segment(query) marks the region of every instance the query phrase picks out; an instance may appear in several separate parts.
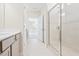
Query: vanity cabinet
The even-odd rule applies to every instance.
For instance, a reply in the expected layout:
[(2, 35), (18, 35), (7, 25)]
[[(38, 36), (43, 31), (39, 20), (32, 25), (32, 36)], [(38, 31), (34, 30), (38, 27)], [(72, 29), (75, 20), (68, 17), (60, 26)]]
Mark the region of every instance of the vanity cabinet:
[(19, 56), (19, 47), (18, 43), (19, 45), (18, 39), (17, 42), (16, 40), (12, 46), (12, 56)]
[(11, 36), (0, 41), (0, 56), (19, 56), (20, 54), (20, 45), (21, 33), (16, 33), (18, 34), (15, 34)]
[(20, 32), (18, 35), (17, 33), (15, 37), (17, 38), (15, 38), (16, 40), (12, 46), (12, 56), (19, 56), (20, 54), (20, 45), (19, 47), (20, 43), (19, 40), (20, 42)]
[(0, 56), (10, 56), (10, 48), (6, 49), (2, 54), (1, 52)]
[(7, 48), (14, 43), (15, 39), (15, 36), (12, 36), (8, 38), (3, 41), (2, 42), (2, 51), (3, 51)]

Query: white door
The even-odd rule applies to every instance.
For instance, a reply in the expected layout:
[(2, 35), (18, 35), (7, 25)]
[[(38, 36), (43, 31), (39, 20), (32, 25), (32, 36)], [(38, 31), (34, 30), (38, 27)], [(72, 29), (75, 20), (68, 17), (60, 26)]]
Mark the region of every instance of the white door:
[(58, 55), (60, 55), (60, 28), (59, 30), (60, 24), (60, 5), (57, 5), (56, 7), (49, 12), (49, 16), (50, 26), (50, 46), (51, 46), (56, 49)]

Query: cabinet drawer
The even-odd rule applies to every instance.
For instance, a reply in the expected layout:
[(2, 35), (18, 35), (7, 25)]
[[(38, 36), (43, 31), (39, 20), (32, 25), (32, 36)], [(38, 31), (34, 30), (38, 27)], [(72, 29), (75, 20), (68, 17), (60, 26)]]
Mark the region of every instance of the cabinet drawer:
[(15, 44), (12, 44), (12, 56), (19, 56), (19, 52), (20, 54), (19, 49), (19, 41), (18, 40), (13, 43)]
[(10, 48), (8, 48), (8, 49), (4, 51), (4, 52), (0, 54), (0, 56), (10, 56)]
[(8, 38), (2, 42), (2, 51), (3, 51), (11, 45), (15, 40), (15, 36), (12, 36)]

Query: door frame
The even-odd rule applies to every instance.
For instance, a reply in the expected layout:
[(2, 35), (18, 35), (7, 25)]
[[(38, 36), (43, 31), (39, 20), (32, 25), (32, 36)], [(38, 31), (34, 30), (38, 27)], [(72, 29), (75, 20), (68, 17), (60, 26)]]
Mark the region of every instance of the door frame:
[(43, 36), (42, 37), (43, 43), (45, 43), (44, 36), (44, 16), (42, 16), (42, 26), (43, 24), (42, 28), (42, 32)]
[[(42, 42), (45, 43), (44, 36), (44, 32), (45, 34), (44, 29), (44, 15), (41, 15), (42, 19), (41, 17), (42, 21), (41, 23), (42, 25), (42, 31), (41, 29), (42, 33), (41, 32), (42, 35)], [(28, 33), (28, 29), (26, 27), (26, 32), (27, 40), (30, 38), (27, 36), (29, 36)], [(25, 13), (26, 7), (24, 5), (24, 21), (25, 23)], [(26, 23), (22, 24), (24, 25)], [(27, 27), (27, 24), (26, 25)], [(26, 26), (24, 26), (24, 27), (25, 27)]]

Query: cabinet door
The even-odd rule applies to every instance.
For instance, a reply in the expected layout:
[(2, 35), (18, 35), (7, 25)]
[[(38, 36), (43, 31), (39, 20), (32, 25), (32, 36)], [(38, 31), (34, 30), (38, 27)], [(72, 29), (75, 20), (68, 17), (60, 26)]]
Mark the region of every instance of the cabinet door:
[(12, 48), (12, 56), (19, 56), (19, 41), (17, 40), (13, 43)]
[(60, 24), (60, 5), (57, 5), (56, 7), (49, 12), (50, 25), (50, 45), (54, 48), (56, 49), (58, 55), (60, 55), (60, 28), (59, 30)]
[(10, 48), (8, 48), (8, 49), (4, 51), (4, 52), (0, 54), (0, 56), (10, 56)]
[(78, 55), (79, 57), (79, 4), (77, 3), (73, 3), (69, 4), (64, 4), (64, 10), (63, 8), (64, 16), (61, 18), (63, 18), (63, 22), (62, 33), (62, 51), (63, 55), (72, 56), (72, 55), (75, 56), (76, 55), (77, 56)]

